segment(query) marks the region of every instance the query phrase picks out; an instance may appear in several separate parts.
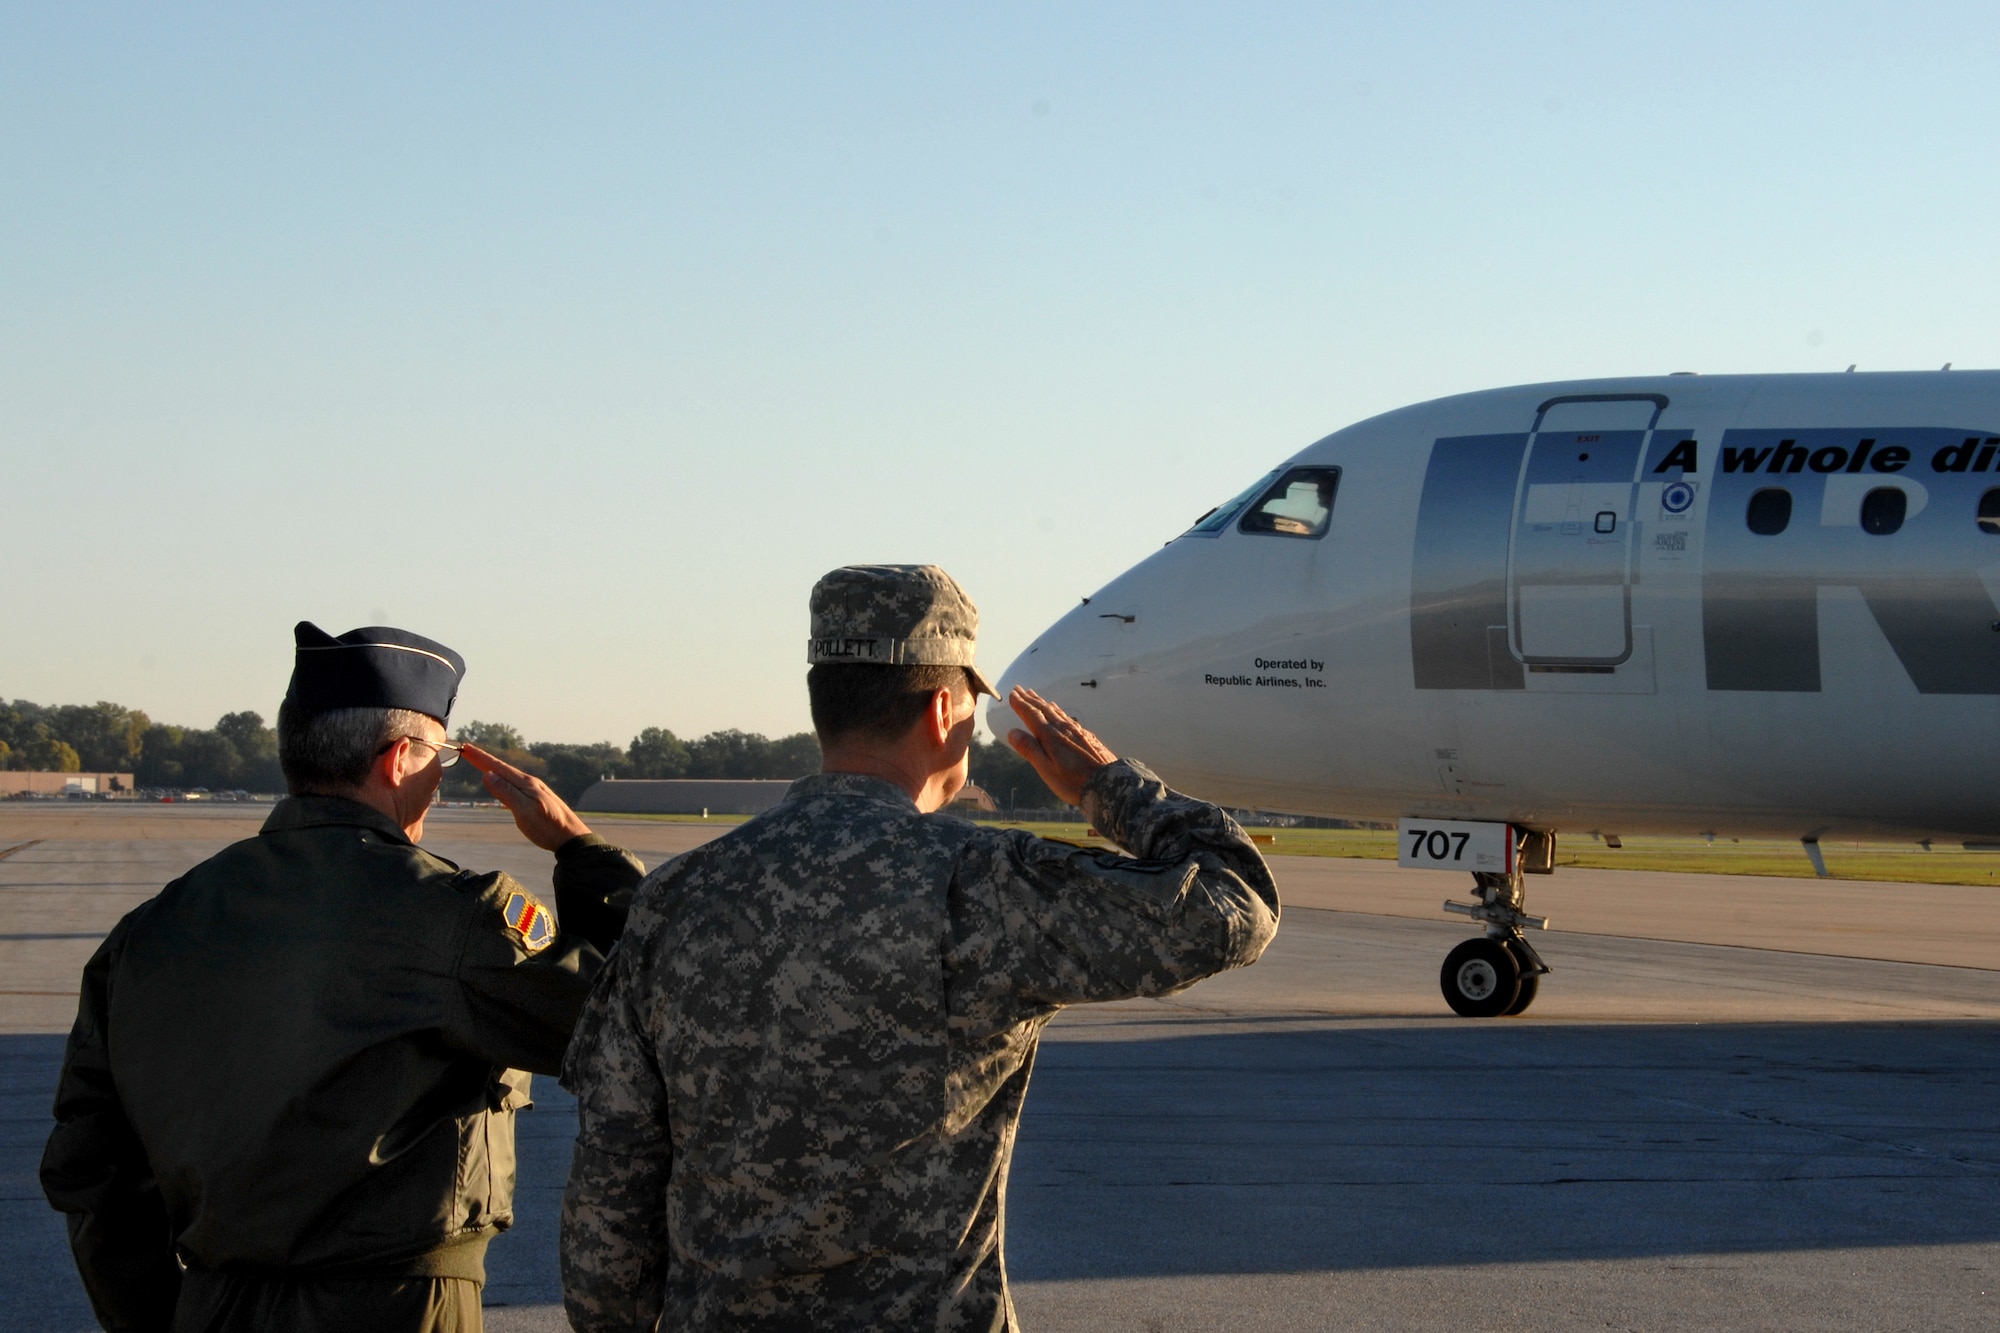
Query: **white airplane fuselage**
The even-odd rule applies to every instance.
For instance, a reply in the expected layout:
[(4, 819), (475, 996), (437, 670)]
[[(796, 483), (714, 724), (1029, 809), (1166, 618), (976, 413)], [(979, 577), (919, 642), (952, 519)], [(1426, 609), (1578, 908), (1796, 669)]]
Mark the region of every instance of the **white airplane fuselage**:
[(1392, 412), (1335, 432), (1285, 461), (1267, 481), (1106, 585), (1041, 635), (1002, 678), (1040, 690), (1179, 788), (1236, 807), (1360, 818), (1443, 817), (1578, 832), (2000, 840), (2000, 372), (1646, 378), (1533, 385), (1451, 397)]

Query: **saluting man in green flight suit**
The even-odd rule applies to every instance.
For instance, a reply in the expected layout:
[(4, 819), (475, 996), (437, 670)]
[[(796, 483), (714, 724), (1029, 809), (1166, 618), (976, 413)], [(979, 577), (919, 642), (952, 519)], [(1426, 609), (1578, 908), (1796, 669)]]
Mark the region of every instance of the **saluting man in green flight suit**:
[[(445, 726), (465, 664), (450, 648), (406, 631), (374, 626), (336, 637), (301, 622), (294, 674), (278, 720), (280, 755), (290, 792), (257, 836), (226, 848), (123, 918), (86, 966), (40, 1177), (51, 1204), (67, 1214), (74, 1257), (106, 1330), (479, 1330), (486, 1243), (512, 1221), (514, 1111), (528, 1104), (529, 1071), (555, 1073), (590, 984), (619, 933), (642, 864), (596, 836), (545, 784), (472, 746), (447, 745)], [(417, 846), (443, 767), (463, 752), (532, 843), (553, 852), (557, 917), (509, 875), (465, 871)]]

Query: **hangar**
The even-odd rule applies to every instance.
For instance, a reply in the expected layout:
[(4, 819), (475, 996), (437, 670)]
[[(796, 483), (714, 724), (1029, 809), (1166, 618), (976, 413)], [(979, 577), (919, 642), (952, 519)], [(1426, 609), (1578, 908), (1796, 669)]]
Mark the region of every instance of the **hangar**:
[(130, 773), (93, 773), (14, 770), (0, 772), (0, 799), (24, 796), (80, 796), (84, 797), (117, 796), (129, 797), (135, 794), (134, 776)]
[(788, 780), (656, 779), (604, 779), (587, 789), (576, 805), (580, 811), (598, 813), (639, 813), (716, 815), (755, 815), (780, 803), (791, 784)]
[[(756, 815), (780, 803), (791, 784), (789, 780), (645, 779), (603, 779), (586, 789), (575, 807), (584, 813), (638, 813), (703, 815)], [(968, 782), (952, 805), (955, 813), (997, 813), (997, 807), (989, 793)]]

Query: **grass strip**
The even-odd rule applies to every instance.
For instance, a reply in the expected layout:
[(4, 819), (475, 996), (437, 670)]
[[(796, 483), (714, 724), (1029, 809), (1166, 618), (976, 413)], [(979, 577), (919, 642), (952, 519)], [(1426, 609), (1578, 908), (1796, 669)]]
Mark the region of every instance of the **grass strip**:
[[(1773, 839), (1707, 839), (1691, 836), (1626, 836), (1616, 850), (1587, 835), (1558, 837), (1558, 867), (1811, 878), (1816, 875), (1799, 842)], [(1909, 883), (2000, 886), (2000, 852), (1937, 846), (1929, 851), (1917, 845), (1827, 841), (1820, 846), (1832, 878)], [(1255, 826), (1247, 829), (1266, 855), (1395, 860), (1397, 853), (1394, 833), (1387, 830), (1294, 828)], [(1089, 846), (1112, 846), (1082, 822), (980, 820), (988, 826), (1022, 828), (1039, 836)], [(585, 812), (587, 817), (689, 824), (730, 825), (745, 822), (747, 815), (686, 815)]]
[[(1558, 834), (1558, 867), (1814, 878), (1814, 871), (1799, 842), (1773, 839), (1706, 839), (1693, 836), (1627, 836), (1616, 850), (1587, 835), (1564, 838)], [(1820, 845), (1832, 878), (1894, 882), (2000, 886), (2000, 852), (1938, 847), (1928, 850), (1916, 845), (1828, 841)], [(1394, 832), (1385, 830), (1254, 827), (1246, 828), (1266, 855), (1336, 857), (1395, 861), (1397, 852)], [(1030, 823), (988, 820), (994, 826), (1023, 828), (1042, 836), (1089, 845), (1110, 846), (1083, 823)]]

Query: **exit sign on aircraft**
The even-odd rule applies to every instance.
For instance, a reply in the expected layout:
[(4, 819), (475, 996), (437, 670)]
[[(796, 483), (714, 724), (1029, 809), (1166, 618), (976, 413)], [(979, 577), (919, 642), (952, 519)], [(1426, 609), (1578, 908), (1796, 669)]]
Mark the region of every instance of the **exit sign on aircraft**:
[(1399, 865), (1407, 868), (1442, 869), (1505, 874), (1512, 870), (1513, 831), (1510, 824), (1405, 818), (1398, 825)]

